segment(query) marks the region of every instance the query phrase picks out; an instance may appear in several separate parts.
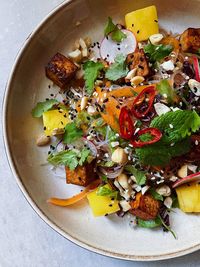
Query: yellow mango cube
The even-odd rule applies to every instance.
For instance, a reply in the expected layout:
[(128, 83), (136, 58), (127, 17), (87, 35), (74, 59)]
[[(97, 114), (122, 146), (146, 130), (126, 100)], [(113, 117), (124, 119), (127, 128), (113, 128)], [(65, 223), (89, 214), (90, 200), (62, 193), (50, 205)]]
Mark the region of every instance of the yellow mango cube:
[(159, 33), (158, 19), (156, 7), (154, 6), (150, 6), (148, 7), (131, 12), (125, 15), (125, 18), (126, 28), (134, 33), (136, 37), (137, 41), (143, 41), (148, 40), (148, 39), (151, 35)]
[[(107, 214), (115, 213), (116, 212), (121, 209), (120, 208), (119, 205), (119, 201), (115, 199), (116, 200), (111, 200), (111, 197), (109, 196), (101, 196), (97, 195), (97, 193), (98, 189), (95, 190), (87, 195), (87, 198), (89, 202), (90, 207), (92, 210), (93, 214), (95, 217), (100, 216), (104, 216)], [(106, 187), (110, 188), (109, 185), (106, 185)]]
[(64, 129), (67, 123), (71, 122), (70, 121), (68, 113), (68, 111), (64, 110), (60, 110), (56, 109), (58, 110), (50, 110), (46, 112), (43, 113), (43, 123), (45, 135), (50, 136), (52, 135), (53, 130), (58, 129), (56, 128), (63, 129)]
[(200, 185), (197, 183), (192, 183), (188, 185), (183, 185), (175, 189), (178, 197), (178, 200), (180, 208), (183, 212), (200, 212)]

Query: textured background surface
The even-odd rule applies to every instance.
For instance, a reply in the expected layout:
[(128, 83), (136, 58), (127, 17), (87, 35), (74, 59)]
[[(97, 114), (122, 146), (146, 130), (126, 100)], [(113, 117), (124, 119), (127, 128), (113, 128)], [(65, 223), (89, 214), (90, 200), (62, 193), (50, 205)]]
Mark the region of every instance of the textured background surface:
[[(0, 267), (39, 267), (47, 266), (51, 267), (66, 266), (79, 267), (80, 265), (88, 267), (106, 266), (113, 267), (138, 266), (142, 267), (151, 266), (188, 266), (199, 266), (200, 252), (195, 253), (181, 258), (158, 262), (141, 263), (137, 262), (127, 262), (104, 257), (85, 250), (80, 248), (66, 240), (51, 229), (36, 215), (24, 198), (17, 186), (14, 178), (10, 171), (4, 151), (2, 136), (0, 142), (0, 237)], [(59, 0), (36, 0), (32, 1), (22, 0), (0, 0), (0, 100), (2, 101), (7, 78), (16, 55), (19, 49), (28, 35), (50, 10), (63, 1)], [(2, 129), (0, 127), (0, 136), (1, 134)]]

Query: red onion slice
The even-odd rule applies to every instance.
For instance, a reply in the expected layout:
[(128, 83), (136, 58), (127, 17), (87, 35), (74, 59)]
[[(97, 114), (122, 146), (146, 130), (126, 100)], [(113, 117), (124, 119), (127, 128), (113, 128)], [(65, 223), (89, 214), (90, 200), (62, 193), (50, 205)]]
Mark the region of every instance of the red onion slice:
[(123, 170), (123, 166), (118, 166), (113, 168), (109, 167), (101, 167), (99, 168), (100, 172), (107, 176), (109, 179), (113, 179), (117, 177), (121, 174)]
[(175, 188), (186, 183), (194, 182), (196, 181), (200, 181), (200, 172), (194, 174), (192, 174), (180, 180), (179, 180), (173, 184), (173, 188)]

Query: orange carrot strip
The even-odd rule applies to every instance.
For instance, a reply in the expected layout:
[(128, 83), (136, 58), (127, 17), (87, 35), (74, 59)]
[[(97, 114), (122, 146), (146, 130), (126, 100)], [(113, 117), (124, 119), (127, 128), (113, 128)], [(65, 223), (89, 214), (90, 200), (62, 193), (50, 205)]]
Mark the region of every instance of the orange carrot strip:
[(92, 190), (93, 190), (100, 184), (100, 180), (95, 180), (95, 181), (88, 185), (82, 192), (67, 199), (51, 198), (47, 200), (47, 202), (57, 206), (61, 206), (63, 207), (71, 205), (76, 203), (86, 197), (87, 193)]

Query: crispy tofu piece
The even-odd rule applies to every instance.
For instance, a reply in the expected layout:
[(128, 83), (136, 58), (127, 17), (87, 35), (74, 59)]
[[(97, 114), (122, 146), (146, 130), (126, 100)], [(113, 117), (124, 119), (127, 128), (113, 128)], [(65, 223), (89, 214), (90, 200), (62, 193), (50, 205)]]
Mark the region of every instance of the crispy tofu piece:
[(183, 32), (180, 37), (180, 43), (183, 51), (185, 52), (189, 52), (193, 53), (197, 52), (200, 48), (200, 28), (189, 28)]
[(150, 70), (149, 69), (148, 62), (143, 49), (138, 49), (133, 53), (129, 54), (127, 57), (127, 63), (128, 65), (130, 70), (137, 68), (136, 75), (137, 76), (141, 76), (145, 77), (149, 75)]
[(56, 54), (55, 54), (46, 66), (45, 68), (46, 74), (46, 76), (62, 89), (65, 89), (70, 80), (74, 77), (78, 68), (70, 59), (59, 53), (58, 53)]
[(65, 168), (66, 172), (66, 182), (69, 184), (73, 184), (82, 186), (86, 186), (97, 178), (97, 174), (94, 171), (94, 166), (93, 161), (92, 163), (84, 165), (85, 166), (78, 166), (75, 170), (71, 170), (67, 167)]
[(130, 214), (131, 213), (139, 218), (143, 219), (144, 220), (150, 220), (155, 219), (158, 214), (160, 206), (160, 202), (154, 199), (151, 195), (147, 194), (148, 195), (142, 195), (140, 198), (139, 204), (137, 208), (135, 207), (134, 200), (131, 204), (132, 209), (130, 210)]

